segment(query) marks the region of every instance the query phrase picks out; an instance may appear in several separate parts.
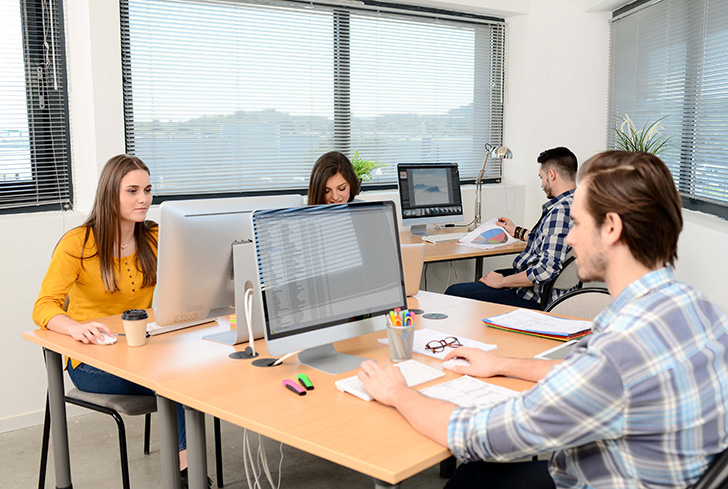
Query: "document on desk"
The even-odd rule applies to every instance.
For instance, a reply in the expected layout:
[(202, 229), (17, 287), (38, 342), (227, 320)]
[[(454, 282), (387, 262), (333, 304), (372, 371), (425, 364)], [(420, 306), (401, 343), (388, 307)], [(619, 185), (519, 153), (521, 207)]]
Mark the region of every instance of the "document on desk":
[(470, 247), (480, 249), (492, 249), (511, 244), (519, 241), (506, 232), (504, 228), (497, 225), (495, 218), (484, 223), (472, 232), (461, 239), (459, 244)]
[[(431, 350), (425, 347), (431, 341), (435, 341), (442, 340), (453, 335), (423, 328), (415, 330), (413, 345), (413, 352), (418, 353), (443, 360), (452, 348), (447, 347), (441, 352), (435, 353)], [(487, 351), (496, 349), (497, 345), (484, 343), (466, 338), (456, 337), (462, 346), (477, 348)], [(388, 337), (377, 340), (383, 344), (388, 344)]]
[(430, 398), (444, 400), (458, 405), (462, 407), (472, 407), (493, 404), (506, 400), (519, 394), (519, 392), (503, 387), (491, 384), (466, 375), (447, 382), (445, 382), (419, 391)]
[(560, 318), (529, 309), (518, 309), (514, 311), (482, 320), (486, 325), (499, 329), (555, 339), (565, 341), (590, 334), (592, 321)]

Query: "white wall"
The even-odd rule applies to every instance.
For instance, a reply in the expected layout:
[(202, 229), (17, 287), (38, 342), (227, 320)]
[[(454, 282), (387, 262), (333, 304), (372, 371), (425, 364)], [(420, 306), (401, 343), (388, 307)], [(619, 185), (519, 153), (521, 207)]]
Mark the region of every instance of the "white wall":
[[(118, 0), (74, 0), (66, 2), (74, 191), (77, 211), (0, 216), (0, 309), (4, 313), (0, 321), (1, 367), (0, 392), (0, 432), (42, 422), (45, 375), (39, 347), (21, 340), (21, 333), (34, 327), (29, 317), (53, 247), (63, 232), (79, 224), (90, 207), (100, 166), (112, 155), (124, 152), (118, 8)], [(535, 158), (541, 150), (562, 144), (571, 148), (582, 161), (604, 147), (606, 133), (608, 14), (585, 12), (601, 2), (593, 0), (424, 0), (428, 6), (507, 16), (508, 32), (505, 123), (505, 143), (514, 151), (514, 159), (506, 163), (505, 176), (512, 185), (485, 187), (486, 216), (503, 213), (529, 226), (535, 222), (545, 197), (538, 186)], [(686, 226), (680, 242), (679, 276), (703, 290), (728, 311), (728, 301), (720, 287), (728, 272), (728, 262), (720, 253), (728, 247), (728, 223), (709, 217), (685, 211)], [(470, 274), (457, 266), (458, 280), (469, 279)], [(441, 269), (435, 275), (446, 281), (450, 268)], [(472, 189), (465, 189), (464, 203), (473, 201)]]

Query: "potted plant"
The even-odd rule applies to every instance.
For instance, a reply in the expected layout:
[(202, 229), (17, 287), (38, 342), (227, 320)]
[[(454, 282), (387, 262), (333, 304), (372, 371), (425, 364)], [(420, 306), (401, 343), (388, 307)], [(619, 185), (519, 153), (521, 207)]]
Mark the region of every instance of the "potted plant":
[(622, 121), (621, 125), (615, 129), (616, 138), (615, 139), (616, 146), (623, 151), (638, 152), (645, 152), (650, 153), (656, 156), (665, 149), (670, 138), (660, 134), (660, 131), (665, 128), (659, 124), (666, 116), (658, 119), (652, 123), (645, 122), (644, 126), (638, 131), (633, 121), (625, 113), (625, 118), (618, 116)]
[(373, 177), (373, 173), (376, 169), (386, 167), (386, 164), (371, 160), (363, 159), (356, 150), (351, 160), (351, 161), (357, 176), (361, 183), (367, 182)]

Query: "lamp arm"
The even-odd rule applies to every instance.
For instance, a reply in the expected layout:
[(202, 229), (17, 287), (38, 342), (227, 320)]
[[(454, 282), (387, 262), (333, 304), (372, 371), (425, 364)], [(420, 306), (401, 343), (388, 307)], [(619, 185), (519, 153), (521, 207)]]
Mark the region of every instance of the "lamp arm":
[(486, 152), (485, 158), (477, 179), (476, 182), (476, 194), (475, 209), (474, 228), (477, 228), (481, 223), (481, 211), (482, 189), (482, 180), (484, 172), (489, 156), (489, 152)]

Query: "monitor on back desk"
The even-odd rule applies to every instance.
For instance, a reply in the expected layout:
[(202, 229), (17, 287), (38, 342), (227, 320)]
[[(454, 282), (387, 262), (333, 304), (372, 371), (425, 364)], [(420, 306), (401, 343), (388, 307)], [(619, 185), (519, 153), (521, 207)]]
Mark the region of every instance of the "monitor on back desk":
[[(234, 244), (243, 250), (247, 247), (250, 260), (244, 260), (246, 265), (255, 260), (252, 232), (251, 214), (254, 209), (302, 206), (303, 200), (301, 195), (270, 196), (178, 201), (165, 201), (161, 205), (156, 296), (156, 324), (149, 327), (151, 335), (207, 322), (236, 313), (236, 302), (241, 306), (237, 316), (237, 329), (206, 336), (205, 338), (232, 345), (250, 340), (241, 301), (236, 301), (236, 295), (240, 296), (257, 281), (257, 269), (252, 265), (248, 271), (240, 270), (237, 278), (241, 287), (236, 287), (233, 259)], [(256, 338), (263, 337), (263, 314), (259, 305), (253, 308), (253, 333)]]
[(256, 211), (253, 216), (260, 279), (265, 315), (266, 344), (269, 353), (276, 356), (300, 350), (298, 357), (302, 363), (329, 373), (339, 373), (358, 368), (364, 358), (338, 353), (332, 343), (384, 329), (386, 325), (386, 314), (396, 308), (407, 308), (394, 203), (390, 202), (373, 202), (310, 207), (284, 210)]
[(402, 163), (397, 165), (398, 181), (403, 225), (412, 226), (410, 232), (414, 235), (426, 235), (426, 224), (450, 224), (462, 222), (463, 218), (463, 211), (458, 167), (456, 163), (411, 164)]

